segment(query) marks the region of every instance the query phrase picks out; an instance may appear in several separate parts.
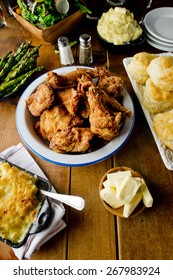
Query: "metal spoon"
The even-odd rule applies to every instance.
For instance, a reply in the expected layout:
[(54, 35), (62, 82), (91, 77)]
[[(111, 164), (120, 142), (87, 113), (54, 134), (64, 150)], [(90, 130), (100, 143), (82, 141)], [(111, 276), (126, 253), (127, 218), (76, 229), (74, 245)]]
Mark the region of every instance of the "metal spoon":
[(78, 196), (68, 195), (60, 194), (52, 192), (47, 191), (40, 189), (40, 193), (48, 197), (50, 197), (61, 202), (70, 206), (78, 210), (82, 210), (84, 207), (85, 203), (84, 199)]

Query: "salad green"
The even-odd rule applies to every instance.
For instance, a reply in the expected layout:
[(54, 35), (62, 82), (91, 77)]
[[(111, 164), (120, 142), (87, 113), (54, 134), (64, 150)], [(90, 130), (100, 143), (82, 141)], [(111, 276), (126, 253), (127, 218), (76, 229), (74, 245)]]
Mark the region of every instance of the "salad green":
[(25, 19), (27, 20), (34, 25), (40, 28), (46, 28), (51, 26), (63, 19), (67, 17), (71, 14), (80, 9), (82, 12), (87, 13), (91, 13), (82, 1), (78, 0), (69, 0), (70, 9), (69, 10), (66, 14), (60, 14), (57, 10), (55, 4), (55, 0), (34, 0), (36, 1), (28, 0), (23, 1), (21, 0), (17, 0), (18, 5), (21, 11), (21, 16)]

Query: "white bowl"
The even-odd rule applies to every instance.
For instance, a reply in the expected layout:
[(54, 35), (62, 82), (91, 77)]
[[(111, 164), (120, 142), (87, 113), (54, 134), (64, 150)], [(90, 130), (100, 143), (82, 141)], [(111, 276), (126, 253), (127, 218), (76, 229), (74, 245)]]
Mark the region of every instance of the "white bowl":
[[(94, 151), (88, 153), (82, 154), (64, 154), (58, 153), (50, 149), (47, 143), (36, 133), (34, 129), (35, 117), (32, 116), (28, 109), (26, 105), (26, 101), (30, 95), (34, 92), (38, 85), (44, 82), (46, 78), (47, 73), (42, 75), (30, 84), (23, 93), (18, 103), (16, 111), (16, 124), (18, 132), (21, 138), (25, 144), (30, 150), (41, 158), (52, 163), (64, 166), (83, 166), (93, 164), (104, 160), (111, 156), (121, 148), (122, 148), (129, 138), (133, 129), (135, 119), (135, 115), (133, 103), (131, 98), (129, 94), (124, 89), (124, 94), (123, 105), (127, 108), (132, 112), (132, 118), (126, 118), (123, 126), (118, 137), (117, 137), (104, 146)], [(70, 72), (81, 66), (73, 67), (75, 66), (71, 66), (53, 70), (51, 71), (61, 74), (65, 74)]]

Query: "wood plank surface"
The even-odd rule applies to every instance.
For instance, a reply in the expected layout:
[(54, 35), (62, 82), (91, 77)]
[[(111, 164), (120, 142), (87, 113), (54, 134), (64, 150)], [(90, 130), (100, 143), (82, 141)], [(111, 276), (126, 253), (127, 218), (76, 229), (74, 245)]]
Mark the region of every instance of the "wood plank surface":
[[(118, 258), (122, 260), (127, 260), (138, 259), (142, 260), (159, 259), (161, 260), (172, 259), (173, 253), (173, 230), (173, 216), (169, 213), (173, 213), (173, 198), (172, 193), (173, 177), (172, 172), (167, 169), (163, 163), (154, 140), (139, 103), (135, 95), (125, 71), (120, 61), (114, 63), (114, 54), (109, 54), (109, 60), (110, 70), (113, 71), (122, 76), (125, 82), (125, 86), (132, 98), (135, 108), (135, 124), (132, 135), (124, 147), (119, 152), (114, 155), (114, 166), (127, 166), (139, 172), (145, 178), (154, 200), (153, 208), (147, 209), (141, 214), (135, 218), (127, 219), (117, 218), (118, 247)], [(154, 53), (160, 53), (161, 51), (148, 46), (148, 44), (144, 44), (139, 51), (144, 51)], [(121, 62), (124, 57), (135, 55), (136, 51), (133, 50), (127, 54), (128, 53), (121, 53)]]
[[(134, 103), (136, 119), (133, 131), (126, 144), (112, 157), (96, 164), (87, 166), (77, 167), (67, 167), (56, 165), (46, 161), (29, 151), (57, 191), (64, 194), (70, 194), (82, 196), (85, 200), (86, 204), (84, 210), (80, 212), (74, 209), (65, 206), (66, 212), (64, 217), (67, 227), (44, 244), (37, 253), (31, 257), (35, 260), (67, 260), (112, 260), (116, 259), (127, 260), (137, 259), (141, 260), (150, 259), (172, 259), (173, 255), (173, 187), (173, 173), (166, 168), (163, 163), (152, 135), (139, 103), (132, 88), (122, 62), (125, 57), (134, 55), (136, 52), (143, 51), (158, 53), (162, 51), (153, 48), (146, 43), (139, 48), (119, 53), (106, 50), (100, 43), (96, 30), (96, 23), (85, 21), (79, 27), (68, 35), (70, 40), (77, 40), (82, 33), (89, 33), (92, 37), (92, 44), (94, 59), (92, 66), (103, 66), (123, 78), (125, 87), (130, 95)], [(114, 166), (126, 166), (138, 171), (145, 179), (154, 198), (154, 203), (152, 209), (147, 209), (137, 217), (129, 219), (118, 218), (107, 212), (101, 202), (99, 195), (99, 182), (106, 171)], [(7, 23), (7, 27), (0, 30), (0, 58), (10, 49), (15, 50), (21, 43), (26, 40), (32, 41), (33, 45), (37, 45), (41, 44), (38, 61), (38, 65), (44, 65), (46, 72), (60, 67), (59, 55), (55, 51), (56, 45), (52, 45), (40, 40), (22, 27), (15, 19), (8, 17), (5, 11)], [(0, 101), (0, 131), (1, 135), (0, 146), (0, 152), (5, 149), (20, 142), (25, 146), (17, 132), (15, 116), (16, 108), (20, 96), (4, 101)], [(17, 259), (10, 247), (0, 241), (0, 259)], [(147, 1), (144, 0), (140, 2), (142, 6), (136, 8), (135, 4), (137, 0), (132, 0), (129, 6), (139, 18)], [(152, 7), (168, 6), (173, 7), (172, 0), (160, 1), (162, 0), (155, 0)], [(72, 49), (75, 59), (75, 65), (79, 65), (78, 58), (78, 45)]]

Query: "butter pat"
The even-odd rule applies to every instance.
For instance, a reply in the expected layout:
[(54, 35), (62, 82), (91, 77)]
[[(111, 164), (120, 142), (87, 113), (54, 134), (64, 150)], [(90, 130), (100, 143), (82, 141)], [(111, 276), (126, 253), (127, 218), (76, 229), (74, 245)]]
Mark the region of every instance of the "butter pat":
[(108, 181), (110, 186), (114, 186), (118, 185), (123, 181), (125, 177), (130, 176), (132, 176), (130, 171), (119, 171), (115, 173), (111, 173), (107, 174)]
[(126, 219), (127, 218), (131, 215), (134, 210), (138, 205), (140, 202), (142, 198), (142, 193), (140, 193), (136, 194), (132, 199), (131, 202), (124, 205), (123, 215)]
[(110, 185), (108, 178), (107, 180), (103, 182), (103, 186), (106, 188), (111, 186)]
[(116, 189), (111, 187), (109, 188), (105, 188), (100, 191), (100, 197), (113, 208), (118, 208), (124, 205), (124, 202), (117, 198), (116, 195)]
[(124, 203), (129, 203), (136, 194), (141, 185), (139, 181), (135, 180), (135, 178), (133, 177), (126, 176), (119, 186), (117, 186), (117, 196), (119, 199), (124, 201)]
[(142, 198), (143, 202), (146, 207), (152, 207), (153, 203), (153, 199), (144, 181), (143, 182), (143, 183), (141, 187), (142, 194)]

